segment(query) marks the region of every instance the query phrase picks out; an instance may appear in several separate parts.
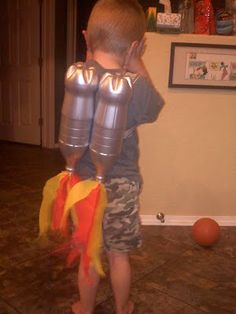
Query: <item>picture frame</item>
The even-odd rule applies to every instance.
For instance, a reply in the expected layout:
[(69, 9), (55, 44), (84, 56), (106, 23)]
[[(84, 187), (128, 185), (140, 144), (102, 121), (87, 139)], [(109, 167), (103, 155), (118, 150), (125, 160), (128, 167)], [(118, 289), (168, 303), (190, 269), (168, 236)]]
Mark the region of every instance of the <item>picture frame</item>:
[(172, 42), (171, 45), (170, 60), (169, 75), (168, 88), (202, 88), (225, 89), (236, 89), (236, 45), (205, 44), (201, 43)]

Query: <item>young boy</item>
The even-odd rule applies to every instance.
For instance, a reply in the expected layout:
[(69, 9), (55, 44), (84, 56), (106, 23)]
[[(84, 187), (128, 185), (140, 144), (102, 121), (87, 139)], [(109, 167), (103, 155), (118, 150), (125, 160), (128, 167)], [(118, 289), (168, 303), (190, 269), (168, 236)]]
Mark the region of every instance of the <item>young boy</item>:
[[(141, 246), (140, 223), (138, 208), (138, 198), (140, 190), (141, 180), (138, 164), (139, 151), (136, 127), (141, 124), (155, 121), (164, 103), (162, 98), (153, 86), (146, 69), (141, 59), (144, 49), (145, 42), (144, 37), (146, 26), (145, 16), (142, 8), (136, 0), (99, 0), (94, 6), (89, 19), (87, 29), (84, 33), (87, 45), (88, 53), (87, 63), (95, 67), (100, 76), (107, 72), (114, 73), (120, 73), (124, 71), (136, 73), (133, 83), (133, 94), (128, 111), (127, 133), (124, 139), (121, 153), (118, 159), (106, 175), (106, 180), (105, 184), (108, 196), (108, 206), (105, 211), (103, 222), (103, 234), (104, 248), (109, 262), (111, 283), (114, 295), (116, 314), (129, 314), (133, 313), (134, 306), (130, 299), (131, 271), (129, 257), (130, 251)], [(90, 314), (94, 312), (96, 294), (99, 281), (99, 277), (93, 268), (89, 269), (92, 279), (92, 283), (87, 282), (81, 261), (78, 274), (78, 281), (80, 300), (71, 307), (74, 314)], [(79, 162), (78, 169), (81, 178), (89, 178), (95, 176), (95, 170), (88, 151)]]

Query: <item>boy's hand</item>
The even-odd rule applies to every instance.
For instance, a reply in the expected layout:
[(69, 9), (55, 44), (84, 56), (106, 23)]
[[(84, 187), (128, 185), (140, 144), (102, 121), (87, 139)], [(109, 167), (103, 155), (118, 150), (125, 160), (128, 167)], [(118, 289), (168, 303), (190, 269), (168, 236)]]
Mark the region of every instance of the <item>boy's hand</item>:
[(148, 77), (150, 77), (149, 76), (142, 60), (142, 57), (144, 53), (146, 46), (145, 41), (146, 43), (146, 39), (144, 37), (140, 42), (136, 41), (133, 42), (129, 49), (125, 58), (124, 67), (125, 70), (128, 71), (136, 73), (138, 73), (143, 76)]

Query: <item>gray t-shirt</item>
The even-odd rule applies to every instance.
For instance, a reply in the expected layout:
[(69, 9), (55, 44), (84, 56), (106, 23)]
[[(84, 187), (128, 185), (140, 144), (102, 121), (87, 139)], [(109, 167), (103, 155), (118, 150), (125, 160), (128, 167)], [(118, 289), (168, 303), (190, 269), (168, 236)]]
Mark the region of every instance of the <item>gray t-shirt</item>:
[[(154, 122), (157, 118), (164, 104), (164, 100), (161, 96), (147, 79), (137, 74), (138, 75), (132, 75), (133, 83), (133, 92), (130, 104), (128, 109), (127, 130), (132, 130), (128, 136), (124, 138), (121, 152), (116, 161), (106, 175), (107, 178), (114, 178), (125, 177), (131, 180), (140, 182), (141, 178), (138, 164), (139, 156), (138, 134), (137, 133), (136, 127), (142, 124), (147, 123)], [(95, 168), (91, 160), (89, 151), (88, 149), (78, 163), (78, 168), (79, 174), (82, 178), (95, 177)], [(105, 73), (115, 73), (120, 72), (120, 70), (108, 69), (103, 68), (102, 66), (95, 61), (91, 60), (87, 64), (96, 68), (97, 72), (100, 77)]]

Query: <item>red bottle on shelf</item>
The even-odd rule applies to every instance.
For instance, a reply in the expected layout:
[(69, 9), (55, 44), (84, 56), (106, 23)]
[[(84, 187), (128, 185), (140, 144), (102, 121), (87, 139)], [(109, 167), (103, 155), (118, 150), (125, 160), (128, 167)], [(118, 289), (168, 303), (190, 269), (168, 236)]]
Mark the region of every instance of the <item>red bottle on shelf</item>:
[(195, 0), (194, 3), (194, 33), (199, 34), (206, 34), (208, 35), (215, 34), (215, 22), (213, 6), (212, 5), (211, 0)]

